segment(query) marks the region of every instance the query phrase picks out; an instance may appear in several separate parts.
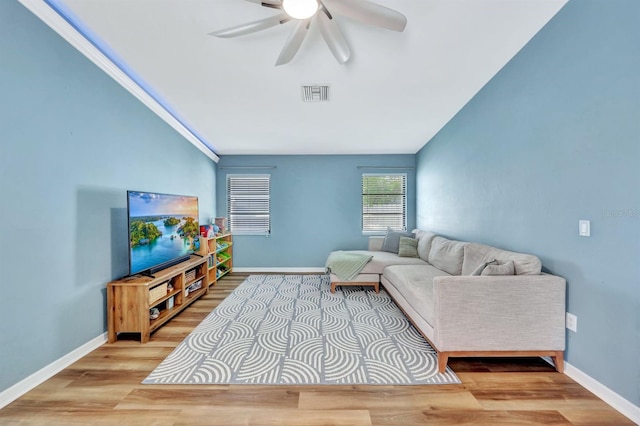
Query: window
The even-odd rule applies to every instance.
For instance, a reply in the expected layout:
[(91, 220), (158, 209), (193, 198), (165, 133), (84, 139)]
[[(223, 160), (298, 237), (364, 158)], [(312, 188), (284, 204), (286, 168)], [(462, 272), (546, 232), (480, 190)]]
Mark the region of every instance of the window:
[(231, 174), (227, 176), (227, 214), (229, 222), (229, 228), (232, 233), (250, 235), (261, 235), (270, 234), (270, 175), (256, 174), (241, 175)]
[(382, 233), (389, 227), (395, 230), (400, 230), (405, 231), (407, 226), (406, 217), (406, 174), (362, 174), (362, 229), (363, 233)]

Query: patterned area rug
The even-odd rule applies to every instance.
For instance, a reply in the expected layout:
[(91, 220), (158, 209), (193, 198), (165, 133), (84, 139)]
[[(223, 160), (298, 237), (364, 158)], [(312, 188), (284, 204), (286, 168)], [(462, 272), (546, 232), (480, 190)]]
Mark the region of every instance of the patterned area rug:
[(460, 383), (458, 377), (449, 369), (443, 374), (437, 373), (437, 358), (433, 349), (414, 328), (382, 288), (378, 295), (370, 289), (359, 287), (342, 287), (334, 294), (330, 293), (329, 275), (255, 275), (249, 277), (196, 327), (193, 332), (142, 382), (148, 384), (361, 384), (395, 385), (400, 384), (445, 384)]

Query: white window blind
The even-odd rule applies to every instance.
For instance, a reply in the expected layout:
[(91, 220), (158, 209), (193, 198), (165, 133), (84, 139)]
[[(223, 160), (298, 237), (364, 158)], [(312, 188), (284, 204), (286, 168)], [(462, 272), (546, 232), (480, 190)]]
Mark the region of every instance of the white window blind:
[(270, 234), (270, 175), (266, 174), (255, 174), (245, 175), (229, 174), (227, 177), (227, 213), (230, 231), (235, 234), (256, 235), (261, 235)]
[(400, 231), (405, 231), (407, 226), (406, 217), (406, 174), (362, 174), (362, 229), (363, 233), (377, 233), (386, 231), (388, 227)]

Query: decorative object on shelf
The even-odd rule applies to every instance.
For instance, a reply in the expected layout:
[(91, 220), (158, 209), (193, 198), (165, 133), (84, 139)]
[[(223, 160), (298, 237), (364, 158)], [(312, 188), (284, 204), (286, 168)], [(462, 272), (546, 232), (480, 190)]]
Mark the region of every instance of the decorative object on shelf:
[(185, 272), (185, 277), (186, 281), (191, 281), (195, 279), (196, 275), (196, 269), (192, 269), (190, 270)]
[(225, 217), (217, 217), (215, 220), (215, 225), (218, 226), (219, 230), (218, 233), (220, 234), (224, 234), (226, 231), (226, 224), (227, 218)]
[(202, 237), (206, 237), (208, 236), (208, 232), (211, 226), (212, 225), (200, 225), (200, 234)]
[(200, 235), (203, 237), (208, 238), (212, 238), (216, 235), (217, 231), (217, 226), (215, 225), (200, 225)]
[(158, 318), (160, 314), (160, 312), (158, 308), (156, 307), (150, 309), (150, 314), (149, 316), (151, 320), (154, 320)]
[(172, 309), (174, 306), (175, 301), (175, 297), (173, 296), (167, 300), (167, 304), (166, 305), (167, 309)]

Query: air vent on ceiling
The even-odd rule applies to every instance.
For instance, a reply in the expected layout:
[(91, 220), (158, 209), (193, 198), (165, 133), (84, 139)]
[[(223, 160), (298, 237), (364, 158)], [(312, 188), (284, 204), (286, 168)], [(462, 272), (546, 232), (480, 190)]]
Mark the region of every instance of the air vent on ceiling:
[(306, 86), (302, 86), (302, 96), (304, 102), (323, 102), (329, 100), (329, 85), (312, 85), (308, 86), (304, 85)]

